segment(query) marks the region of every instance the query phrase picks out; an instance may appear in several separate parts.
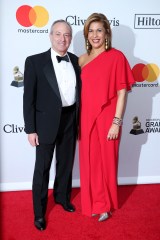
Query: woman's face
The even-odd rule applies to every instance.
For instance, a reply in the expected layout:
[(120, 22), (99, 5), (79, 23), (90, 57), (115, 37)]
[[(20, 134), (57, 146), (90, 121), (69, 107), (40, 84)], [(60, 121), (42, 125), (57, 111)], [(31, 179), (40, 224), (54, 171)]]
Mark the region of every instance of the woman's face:
[(106, 33), (104, 26), (103, 28), (103, 23), (99, 22), (92, 22), (89, 27), (88, 34), (88, 40), (92, 47), (92, 49), (101, 49), (99, 48), (105, 49), (105, 40), (107, 36)]

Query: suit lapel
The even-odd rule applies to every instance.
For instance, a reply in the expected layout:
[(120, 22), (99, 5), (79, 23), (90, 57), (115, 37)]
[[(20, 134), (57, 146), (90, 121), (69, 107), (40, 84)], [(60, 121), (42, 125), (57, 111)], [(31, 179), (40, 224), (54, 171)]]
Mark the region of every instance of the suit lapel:
[(51, 52), (50, 50), (46, 52), (46, 59), (47, 61), (45, 65), (43, 70), (46, 77), (51, 87), (59, 99), (61, 100), (61, 99), (60, 95), (57, 81), (54, 69), (51, 58)]
[[(51, 58), (51, 50), (47, 50), (49, 51), (45, 52), (44, 59), (45, 62), (44, 66), (43, 71), (51, 87), (61, 102), (61, 99), (58, 85), (57, 80), (55, 73), (54, 67)], [(74, 59), (70, 53), (68, 52), (71, 62), (75, 71), (76, 77), (76, 98), (77, 104), (79, 101), (79, 97), (78, 99), (79, 93), (79, 76), (80, 72), (79, 67), (75, 62)]]
[(71, 62), (75, 71), (76, 77), (76, 102), (79, 103), (79, 96), (78, 98), (79, 94), (79, 83), (80, 73), (80, 69), (79, 64), (78, 66), (76, 62), (75, 64), (73, 57), (72, 59), (72, 55), (68, 52)]

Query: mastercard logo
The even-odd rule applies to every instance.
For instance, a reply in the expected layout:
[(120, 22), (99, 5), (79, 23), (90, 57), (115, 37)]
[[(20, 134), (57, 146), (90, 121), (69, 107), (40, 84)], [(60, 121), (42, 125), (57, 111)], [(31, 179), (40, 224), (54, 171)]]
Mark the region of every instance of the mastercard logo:
[(24, 5), (20, 7), (17, 10), (16, 14), (16, 18), (19, 24), (25, 27), (35, 26), (38, 27), (38, 28), (43, 27), (48, 23), (49, 17), (48, 11), (43, 7), (41, 6), (36, 6), (32, 7), (28, 5)]
[(160, 73), (160, 71), (159, 67), (155, 64), (151, 63), (152, 64), (146, 64), (146, 65), (141, 63), (140, 64), (136, 64), (132, 69), (132, 70), (134, 77), (135, 81), (137, 82), (141, 82), (145, 81), (145, 80), (149, 82), (153, 82), (156, 81)]

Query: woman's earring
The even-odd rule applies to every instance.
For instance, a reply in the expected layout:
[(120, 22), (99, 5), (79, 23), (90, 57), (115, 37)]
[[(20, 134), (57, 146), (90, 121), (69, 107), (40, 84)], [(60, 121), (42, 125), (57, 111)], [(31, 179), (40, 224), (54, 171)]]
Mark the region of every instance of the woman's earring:
[(108, 39), (105, 39), (105, 48), (107, 51), (108, 47)]
[(86, 44), (86, 49), (89, 50), (89, 41), (87, 39)]

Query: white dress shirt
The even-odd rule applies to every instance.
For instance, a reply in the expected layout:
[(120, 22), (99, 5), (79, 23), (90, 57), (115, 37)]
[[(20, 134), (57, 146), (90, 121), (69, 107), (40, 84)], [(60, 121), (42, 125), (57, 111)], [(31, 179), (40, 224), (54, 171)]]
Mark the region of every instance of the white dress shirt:
[[(60, 61), (62, 62), (58, 63), (56, 56), (60, 56), (58, 53), (51, 48), (51, 57), (55, 72), (58, 84), (58, 85), (63, 107), (72, 105), (75, 103), (76, 91), (76, 77), (74, 69), (71, 63), (71, 61), (68, 62), (64, 61)], [(69, 56), (68, 57), (69, 59)]]

